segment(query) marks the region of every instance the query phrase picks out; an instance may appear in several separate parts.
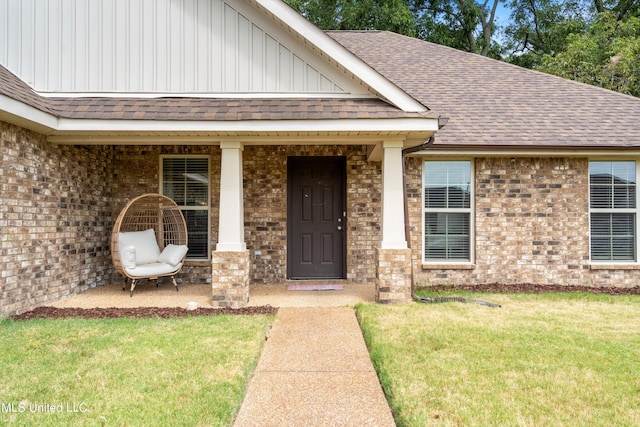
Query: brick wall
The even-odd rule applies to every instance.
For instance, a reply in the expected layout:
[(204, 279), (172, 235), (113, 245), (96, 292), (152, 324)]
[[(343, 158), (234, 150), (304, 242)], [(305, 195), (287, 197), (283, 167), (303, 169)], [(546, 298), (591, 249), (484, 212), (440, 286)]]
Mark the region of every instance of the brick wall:
[(348, 241), (347, 260), (347, 279), (353, 283), (374, 283), (377, 269), (376, 252), (380, 245), (381, 240), (382, 182), (382, 162), (368, 162), (366, 154), (366, 146), (362, 148), (347, 158), (347, 237)]
[[(204, 154), (211, 156), (211, 195), (212, 217), (211, 228), (212, 246), (217, 240), (217, 231), (220, 155), (219, 147), (212, 146), (58, 146), (47, 142), (44, 136), (0, 121), (0, 267), (0, 313), (16, 313), (70, 296), (91, 288), (123, 280), (112, 267), (109, 245), (113, 222), (128, 200), (143, 193), (159, 191), (159, 155), (164, 154)], [(183, 283), (205, 283), (211, 281), (211, 263), (207, 262), (187, 262), (178, 280)]]
[[(243, 153), (243, 176), (245, 220), (245, 239), (252, 263), (251, 276), (252, 284), (277, 284), (286, 281), (287, 209), (287, 158), (291, 156), (345, 156), (347, 165), (347, 279), (354, 283), (375, 283), (376, 265), (376, 249), (380, 242), (381, 178), (381, 162), (367, 162), (365, 146), (291, 146), (269, 145), (265, 146), (245, 146)], [(115, 179), (114, 216), (126, 204), (127, 199), (146, 192), (157, 192), (159, 180), (159, 155), (201, 154), (211, 156), (211, 249), (215, 251), (218, 229), (218, 213), (220, 178), (220, 149), (216, 146), (116, 146), (114, 150), (114, 175)], [(191, 283), (211, 282), (211, 267), (209, 263), (188, 262), (179, 276)], [(113, 280), (119, 280), (116, 274)]]
[(475, 158), (475, 266), (456, 269), (448, 268), (425, 269), (421, 266), (422, 233), (421, 159), (412, 158), (408, 168), (412, 190), (410, 195), (412, 238), (416, 283), (423, 285), (434, 284), (528, 283), (594, 286), (635, 286), (640, 278), (640, 271), (633, 269), (620, 269), (602, 270), (589, 267), (588, 158)]
[[(366, 160), (366, 146), (246, 146), (243, 154), (245, 203), (245, 239), (252, 258), (252, 283), (282, 283), (286, 280), (287, 178), (287, 157), (292, 156), (345, 156), (347, 172), (347, 279), (353, 283), (371, 283), (375, 282), (376, 266), (376, 249), (379, 245), (380, 237), (380, 221), (381, 197), (380, 193), (381, 177), (381, 163), (371, 163)], [(256, 251), (262, 254), (256, 256)]]
[[(186, 145), (158, 145), (153, 146), (113, 146), (113, 169), (112, 178), (114, 187), (113, 208), (112, 213), (114, 222), (120, 211), (130, 199), (145, 193), (158, 193), (160, 182), (160, 155), (205, 155), (210, 157), (210, 205), (211, 209), (210, 232), (210, 246), (213, 251), (217, 241), (218, 229), (220, 174), (220, 150), (218, 146)], [(211, 263), (207, 261), (187, 261), (180, 274), (176, 278), (178, 282), (184, 284), (195, 283), (211, 283)], [(112, 275), (112, 281), (122, 281), (122, 277), (114, 271)]]
[[(380, 240), (381, 178), (381, 162), (367, 162), (365, 146), (290, 146), (271, 145), (267, 146), (245, 146), (243, 153), (243, 172), (245, 223), (245, 240), (250, 253), (252, 265), (252, 284), (272, 284), (283, 283), (286, 279), (287, 213), (287, 158), (291, 156), (345, 156), (347, 164), (347, 279), (354, 283), (374, 283), (376, 273), (375, 252)], [(115, 146), (114, 151), (114, 217), (130, 198), (146, 192), (157, 192), (159, 183), (159, 156), (169, 154), (201, 154), (211, 156), (211, 249), (215, 251), (218, 229), (218, 213), (220, 178), (220, 149), (216, 146)], [(211, 267), (209, 263), (188, 262), (179, 276), (191, 283), (211, 282)], [(121, 280), (115, 273), (112, 280)]]
[(284, 146), (246, 146), (243, 153), (243, 162), (245, 225), (245, 239), (252, 263), (251, 279), (252, 283), (261, 284), (283, 283), (286, 277), (286, 267), (287, 191), (287, 156), (291, 149)]
[(43, 136), (0, 121), (0, 313), (7, 314), (20, 312), (88, 289), (107, 282), (111, 271), (111, 260), (109, 252), (109, 235), (112, 223), (110, 198), (111, 190), (111, 157), (109, 148), (58, 146), (47, 142)]
[[(220, 184), (220, 149), (216, 146), (58, 146), (47, 142), (42, 135), (0, 122), (0, 266), (0, 313), (18, 312), (121, 279), (113, 272), (108, 246), (113, 221), (127, 200), (140, 194), (159, 191), (159, 156), (163, 154), (203, 154), (211, 157), (211, 248), (215, 250)], [(421, 262), (422, 206), (422, 159), (411, 157), (408, 161), (409, 199), (414, 267), (417, 284), (520, 283), (525, 282), (601, 286), (634, 286), (640, 279), (638, 268), (595, 269), (588, 261), (588, 158), (475, 158), (475, 265), (464, 269), (424, 269)], [(289, 156), (345, 156), (347, 167), (347, 278), (351, 283), (374, 283), (376, 279), (376, 251), (380, 242), (381, 163), (367, 161), (365, 146), (246, 146), (244, 151), (245, 237), (251, 258), (252, 283), (282, 283), (286, 277), (286, 161)], [(182, 284), (211, 282), (211, 262), (189, 262), (182, 271)]]
[[(161, 155), (209, 155), (211, 160), (211, 250), (217, 242), (220, 175), (220, 149), (216, 146), (58, 146), (48, 143), (44, 136), (3, 123), (1, 152), (2, 200), (0, 206), (0, 262), (2, 266), (0, 299), (3, 313), (18, 312), (63, 298), (94, 287), (121, 281), (121, 277), (113, 270), (109, 250), (109, 240), (114, 219), (129, 199), (144, 193), (159, 191), (159, 159)], [(245, 236), (250, 252), (252, 283), (282, 283), (286, 278), (286, 161), (289, 156), (345, 156), (347, 160), (347, 279), (354, 283), (374, 283), (376, 275), (376, 250), (380, 240), (381, 164), (367, 162), (365, 146), (246, 146), (244, 152)], [(178, 280), (183, 284), (211, 282), (211, 262), (187, 262)], [(263, 255), (256, 256), (256, 249)]]

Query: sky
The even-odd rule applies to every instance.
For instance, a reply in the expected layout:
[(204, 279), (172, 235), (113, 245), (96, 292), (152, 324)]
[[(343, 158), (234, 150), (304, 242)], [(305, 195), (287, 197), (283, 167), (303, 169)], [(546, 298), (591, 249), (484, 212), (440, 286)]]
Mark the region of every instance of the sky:
[(507, 24), (511, 12), (509, 8), (505, 7), (505, 5), (501, 3), (499, 3), (499, 4), (496, 11), (496, 20), (499, 26), (504, 26)]

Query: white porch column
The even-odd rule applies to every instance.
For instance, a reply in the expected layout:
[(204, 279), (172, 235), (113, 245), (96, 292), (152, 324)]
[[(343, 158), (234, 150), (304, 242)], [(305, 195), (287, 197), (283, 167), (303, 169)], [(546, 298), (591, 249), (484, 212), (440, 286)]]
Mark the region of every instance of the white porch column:
[(382, 177), (383, 180), (382, 201), (382, 236), (381, 249), (404, 249), (408, 248), (407, 242), (405, 236), (404, 225), (405, 221), (404, 208), (402, 153), (403, 145), (403, 141), (383, 141), (383, 148)]
[(220, 145), (221, 149), (221, 174), (219, 216), (219, 227), (218, 242), (215, 250), (222, 252), (238, 252), (246, 250), (246, 244), (244, 240), (244, 218), (243, 195), (243, 171), (242, 158), (243, 144), (238, 141), (222, 141)]

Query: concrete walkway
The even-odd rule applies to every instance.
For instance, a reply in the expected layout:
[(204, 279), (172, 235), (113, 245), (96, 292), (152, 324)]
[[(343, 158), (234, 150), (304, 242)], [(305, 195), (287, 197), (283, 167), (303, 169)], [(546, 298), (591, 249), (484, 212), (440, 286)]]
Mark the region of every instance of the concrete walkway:
[(392, 415), (370, 360), (369, 355), (352, 307), (312, 307), (308, 308), (281, 308), (266, 343), (235, 423), (235, 427), (252, 426), (371, 426), (382, 427), (395, 425)]

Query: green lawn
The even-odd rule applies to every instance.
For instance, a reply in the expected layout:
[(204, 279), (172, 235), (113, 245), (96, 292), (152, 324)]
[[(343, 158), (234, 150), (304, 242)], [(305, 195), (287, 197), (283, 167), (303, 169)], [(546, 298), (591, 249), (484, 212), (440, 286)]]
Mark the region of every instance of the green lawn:
[(243, 398), (247, 382), (255, 367), (269, 326), (275, 316), (240, 316), (220, 315), (204, 317), (95, 320), (71, 319), (58, 320), (0, 321), (0, 425), (37, 426), (230, 426)]
[(454, 294), (501, 304), (502, 309), (461, 303), (400, 305), (394, 306), (363, 304), (357, 307), (358, 317), (373, 360), (399, 426), (459, 425), (470, 426), (640, 426), (640, 297), (575, 294), (532, 295), (528, 294)]

